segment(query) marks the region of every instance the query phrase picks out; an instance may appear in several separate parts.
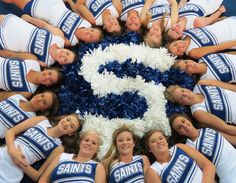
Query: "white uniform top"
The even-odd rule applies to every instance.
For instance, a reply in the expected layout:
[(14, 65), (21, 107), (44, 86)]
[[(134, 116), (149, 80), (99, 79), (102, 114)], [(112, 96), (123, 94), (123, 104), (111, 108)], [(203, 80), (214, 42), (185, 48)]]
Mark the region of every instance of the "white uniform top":
[(140, 16), (141, 11), (144, 5), (144, 0), (121, 0), (122, 4), (122, 11), (120, 17), (121, 21), (126, 21), (128, 16), (128, 12), (131, 10), (133, 10), (137, 11), (139, 16)]
[[(207, 26), (203, 28), (196, 28), (188, 30), (184, 32), (184, 35), (191, 37), (189, 46), (186, 50), (185, 52), (188, 56), (189, 51), (195, 48), (206, 46), (218, 45), (225, 42), (230, 41), (236, 40), (236, 31), (235, 33), (236, 27), (236, 17), (230, 17), (223, 20)], [(232, 47), (232, 49), (236, 49), (236, 45), (235, 47)]]
[(202, 171), (200, 168), (192, 158), (188, 156), (185, 152), (176, 146), (174, 146), (170, 149), (170, 153), (172, 157), (170, 161), (166, 163), (162, 163), (162, 164), (156, 161), (151, 165), (151, 168), (161, 177), (162, 183), (168, 183), (172, 182), (179, 183), (198, 183), (202, 182)]
[[(220, 179), (220, 183), (234, 183), (236, 179), (236, 173), (235, 175), (236, 165), (236, 159), (231, 157), (236, 157), (236, 149), (218, 132), (214, 130), (209, 128), (204, 128), (206, 129), (200, 129), (199, 135), (197, 139), (194, 141), (188, 138), (186, 144), (196, 149), (209, 159), (216, 167), (216, 172)], [(228, 174), (229, 174), (231, 178), (231, 180), (227, 182), (223, 180), (226, 175), (228, 178)]]
[(95, 175), (98, 162), (91, 160), (81, 163), (73, 159), (74, 154), (62, 153), (59, 160), (58, 164), (51, 173), (50, 182), (55, 183), (63, 182), (67, 182), (88, 183), (93, 183), (95, 180)]
[(156, 22), (154, 21), (158, 20), (162, 19), (164, 14), (166, 13), (164, 20), (165, 24), (164, 22), (165, 31), (169, 29), (171, 25), (170, 14), (171, 10), (170, 3), (166, 0), (156, 0), (152, 5), (150, 9), (149, 8), (149, 12), (150, 12), (152, 16), (150, 21), (149, 22), (147, 26), (148, 29), (151, 29), (153, 22)]
[(210, 79), (219, 80), (224, 82), (235, 83), (236, 81), (236, 55), (231, 54), (217, 53), (215, 54), (210, 54), (205, 56), (200, 59), (199, 58), (199, 62), (202, 62), (206, 64), (207, 66), (207, 72), (200, 77), (200, 79)]
[(21, 95), (19, 94), (17, 94), (12, 96), (0, 102), (0, 138), (5, 138), (5, 133), (7, 129), (12, 127), (18, 124), (27, 119), (36, 115), (35, 112), (24, 111), (24, 110), (20, 108), (20, 101), (29, 101)]
[(107, 9), (110, 11), (111, 15), (117, 18), (119, 17), (119, 14), (117, 10), (113, 4), (111, 0), (93, 1), (95, 0), (86, 0), (85, 4), (89, 10), (93, 15), (94, 16), (96, 21), (96, 25), (101, 26), (103, 25), (102, 12), (103, 14), (104, 10), (108, 10)]
[(35, 126), (27, 130), (22, 134), (16, 137), (15, 144), (16, 148), (19, 144), (20, 145), (24, 156), (25, 156), (26, 161), (30, 164), (32, 164), (42, 159), (46, 159), (50, 154), (53, 150), (61, 144), (61, 140), (59, 138), (55, 138), (51, 137), (47, 134), (47, 129), (51, 127), (52, 127), (49, 121), (47, 120), (43, 120)]
[(38, 59), (42, 61), (49, 66), (50, 66), (55, 63), (55, 61), (49, 54), (49, 50), (51, 45), (56, 44), (59, 48), (63, 48), (64, 46), (64, 41), (65, 40), (60, 37), (51, 34), (51, 33), (44, 29), (40, 29), (27, 22), (13, 14), (9, 14), (4, 17), (4, 19), (0, 27), (0, 49), (4, 49), (9, 50), (20, 52), (29, 52), (33, 54), (38, 57)]
[(236, 110), (235, 106), (236, 102), (236, 93), (219, 87), (204, 85), (196, 85), (193, 91), (195, 93), (202, 93), (205, 97), (204, 101), (200, 103), (194, 104), (190, 107), (192, 113), (193, 115), (195, 111), (199, 110), (208, 112), (213, 114), (220, 118), (227, 123), (231, 123), (236, 124)]
[(193, 28), (194, 28), (194, 20), (198, 17), (204, 17), (209, 15), (213, 13), (219, 8), (223, 1), (223, 0), (191, 0), (189, 1), (179, 9), (179, 17), (186, 17), (187, 19), (186, 30)]
[(133, 156), (133, 160), (131, 162), (127, 163), (122, 162), (118, 162), (113, 165), (112, 165), (111, 169), (109, 173), (109, 183), (143, 183), (144, 181), (144, 176), (143, 163), (143, 159), (141, 155), (135, 155), (137, 156)]
[(8, 91), (14, 91), (27, 92), (34, 93), (36, 90), (38, 86), (27, 81), (27, 80), (26, 76), (30, 70), (33, 70), (38, 72), (41, 71), (40, 67), (39, 62), (32, 60), (9, 59), (8, 59), (1, 57), (0, 58), (0, 72), (1, 70), (0, 77), (0, 89), (2, 89)]
[[(24, 133), (19, 135), (14, 142), (15, 146), (16, 147), (20, 146), (25, 159), (30, 165), (37, 161), (41, 159), (46, 159), (49, 155), (57, 146), (61, 144), (61, 142), (59, 138), (53, 138), (48, 136), (47, 133), (47, 128), (51, 127), (51, 126), (48, 120), (44, 120), (41, 122), (33, 127), (28, 129)], [(23, 173), (22, 169), (15, 165), (12, 160), (7, 150), (7, 146), (3, 146), (5, 147), (0, 147), (0, 162), (1, 160), (0, 167), (0, 181), (1, 183), (5, 182), (10, 183), (19, 183), (23, 177)]]
[(61, 29), (64, 33), (65, 37), (70, 41), (72, 46), (76, 45), (79, 42), (74, 33), (78, 27), (83, 27), (88, 28), (86, 27), (91, 27), (91, 25), (88, 21), (83, 19), (73, 12), (67, 8), (62, 0), (31, 0), (25, 7), (23, 11), (29, 14), (33, 17), (34, 17), (45, 20), (46, 21), (52, 25), (57, 27)]

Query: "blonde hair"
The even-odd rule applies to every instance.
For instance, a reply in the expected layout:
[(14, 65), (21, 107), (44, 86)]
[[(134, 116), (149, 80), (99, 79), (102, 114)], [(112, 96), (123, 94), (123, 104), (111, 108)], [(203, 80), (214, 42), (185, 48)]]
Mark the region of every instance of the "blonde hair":
[(176, 101), (175, 100), (173, 94), (174, 90), (178, 88), (182, 88), (178, 85), (170, 85), (169, 88), (168, 86), (164, 92), (164, 95), (166, 99), (174, 103), (178, 102)]
[(102, 139), (100, 135), (97, 131), (90, 129), (85, 131), (84, 131), (80, 133), (79, 139), (77, 143), (78, 147), (79, 146), (81, 142), (86, 136), (91, 135), (95, 135), (98, 139), (98, 149), (97, 151), (92, 158), (92, 159), (97, 161), (98, 160), (97, 157), (97, 153), (99, 152), (99, 148), (102, 144), (103, 143)]
[(119, 160), (120, 159), (119, 155), (119, 151), (118, 151), (116, 142), (117, 136), (123, 132), (128, 132), (132, 134), (132, 138), (136, 146), (138, 139), (134, 132), (126, 125), (122, 125), (122, 126), (114, 131), (112, 135), (112, 143), (108, 151), (105, 155), (102, 160), (106, 171), (107, 178), (108, 178), (111, 167), (115, 161)]

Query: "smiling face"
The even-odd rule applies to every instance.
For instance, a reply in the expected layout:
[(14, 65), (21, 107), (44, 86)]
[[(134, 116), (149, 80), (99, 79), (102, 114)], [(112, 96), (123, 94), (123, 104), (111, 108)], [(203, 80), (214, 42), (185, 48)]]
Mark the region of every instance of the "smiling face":
[(137, 32), (139, 31), (141, 27), (141, 23), (139, 18), (138, 15), (132, 14), (129, 16), (128, 17), (126, 21), (126, 24), (125, 24), (128, 30), (132, 31)]
[(168, 31), (168, 36), (169, 36), (173, 39), (175, 39), (173, 40), (179, 39), (183, 36), (183, 32), (181, 26), (181, 24), (177, 23), (175, 25), (174, 23)]
[(99, 29), (95, 28), (82, 28), (80, 34), (81, 34), (80, 37), (81, 40), (87, 43), (92, 43), (99, 42), (101, 37), (102, 32)]
[(156, 155), (157, 157), (159, 153), (160, 154), (168, 152), (169, 150), (167, 141), (163, 134), (160, 132), (155, 132), (149, 137), (148, 141), (148, 145), (150, 150), (156, 158)]
[(97, 134), (89, 133), (87, 134), (85, 134), (82, 138), (81, 136), (82, 140), (80, 142), (80, 149), (79, 153), (90, 157), (90, 158), (94, 157), (94, 156), (97, 152), (99, 148), (99, 138)]
[(35, 112), (38, 111), (45, 111), (45, 110), (50, 108), (51, 107), (53, 103), (52, 94), (48, 92), (46, 92), (44, 93), (38, 94), (33, 97), (30, 101), (30, 102), (33, 107)]
[(186, 73), (190, 75), (199, 73), (197, 72), (199, 67), (200, 63), (198, 63), (192, 60), (179, 60), (177, 64), (176, 63), (176, 67), (183, 71), (187, 72)]
[(73, 115), (68, 115), (66, 116), (61, 119), (60, 120), (58, 123), (59, 130), (60, 130), (62, 134), (67, 135), (65, 134), (72, 135), (73, 135), (76, 130), (80, 127), (80, 122), (79, 124), (78, 118), (77, 118)]
[(39, 81), (42, 85), (49, 86), (50, 86), (58, 82), (58, 72), (54, 70), (48, 69), (47, 70), (41, 71), (39, 77)]
[[(152, 27), (147, 34), (146, 39), (146, 41), (149, 46), (154, 47), (159, 47), (161, 43), (162, 39), (162, 37), (161, 28), (158, 26), (154, 26), (156, 27)], [(149, 44), (150, 42), (150, 45)], [(152, 45), (154, 46), (151, 46)]]
[(110, 16), (105, 20), (104, 21), (104, 27), (106, 30), (106, 31), (110, 33), (115, 32), (119, 32), (121, 31), (121, 27), (118, 21), (115, 17), (111, 16)]
[(192, 103), (194, 100), (194, 93), (191, 91), (185, 88), (183, 88), (179, 87), (181, 88), (176, 88), (174, 89), (172, 94), (174, 98), (174, 101), (182, 105), (188, 105), (186, 106), (192, 105)]
[(187, 43), (185, 41), (181, 40), (177, 40), (177, 41), (172, 42), (169, 46), (168, 48), (171, 53), (177, 56), (182, 56), (186, 50), (187, 48)]
[(128, 132), (129, 131), (125, 131), (123, 132), (122, 132), (117, 135), (116, 142), (116, 146), (118, 151), (120, 155), (128, 155), (132, 154), (133, 156), (133, 150), (135, 146), (135, 144), (133, 138), (132, 133)]
[(172, 123), (172, 127), (178, 134), (183, 136), (190, 137), (193, 132), (194, 127), (193, 126), (191, 122), (192, 121), (190, 121), (184, 117), (183, 116), (179, 116), (177, 117), (176, 117)]
[(55, 56), (55, 60), (61, 65), (69, 64), (73, 62), (75, 58), (75, 54), (71, 51), (67, 49), (57, 49), (56, 52)]

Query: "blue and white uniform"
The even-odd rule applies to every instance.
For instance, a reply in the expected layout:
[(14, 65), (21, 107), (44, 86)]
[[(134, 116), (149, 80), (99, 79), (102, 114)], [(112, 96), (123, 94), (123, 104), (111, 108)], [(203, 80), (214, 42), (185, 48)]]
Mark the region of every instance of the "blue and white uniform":
[(3, 21), (0, 26), (0, 49), (4, 49), (9, 50), (20, 52), (29, 52), (33, 54), (38, 57), (39, 60), (42, 61), (49, 66), (50, 66), (55, 63), (55, 60), (51, 57), (49, 53), (51, 45), (55, 44), (60, 48), (64, 48), (64, 44), (65, 40), (60, 37), (52, 35), (50, 32), (44, 29), (40, 29), (27, 22), (13, 14), (9, 14), (5, 16)]
[(129, 163), (119, 162), (115, 163), (111, 168), (111, 170), (109, 176), (109, 182), (112, 183), (127, 183), (125, 182), (134, 183), (144, 183), (144, 176), (143, 163), (143, 159), (141, 155), (136, 155), (138, 156), (133, 156), (133, 160)]
[(204, 62), (207, 66), (207, 70), (205, 74), (200, 77), (200, 79), (210, 79), (219, 80), (224, 82), (235, 83), (236, 81), (236, 55), (231, 54), (217, 53), (215, 54), (210, 54), (205, 56), (200, 59), (199, 60), (200, 63)]
[(236, 124), (236, 110), (235, 106), (236, 100), (236, 93), (232, 91), (228, 90), (218, 87), (214, 86), (202, 85), (196, 85), (193, 91), (195, 93), (202, 93), (205, 98), (201, 103), (193, 104), (190, 108), (193, 115), (195, 111), (199, 110), (208, 112), (213, 114), (220, 118), (227, 123), (231, 123)]
[(95, 179), (96, 168), (98, 163), (98, 162), (91, 160), (90, 160), (87, 162), (81, 163), (77, 161), (73, 160), (73, 158), (74, 154), (62, 153), (59, 160), (58, 164), (51, 173), (50, 182), (55, 183), (64, 182), (68, 182), (87, 183), (93, 183)]
[(5, 133), (8, 128), (11, 128), (25, 120), (34, 116), (36, 116), (35, 112), (24, 111), (24, 110), (20, 108), (20, 101), (25, 101), (23, 102), (29, 101), (21, 95), (17, 94), (16, 94), (0, 102), (0, 138), (5, 138)]
[(171, 25), (170, 14), (171, 10), (170, 3), (166, 0), (156, 0), (152, 5), (150, 9), (149, 8), (149, 12), (150, 12), (152, 16), (151, 19), (148, 24), (147, 27), (149, 30), (152, 26), (153, 22), (158, 21), (156, 20), (160, 20), (162, 19), (164, 14), (166, 13), (164, 20), (165, 22), (164, 24), (165, 30), (169, 29)]
[(236, 162), (234, 158), (231, 157), (236, 157), (236, 151), (234, 147), (218, 132), (212, 129), (208, 128), (203, 128), (205, 129), (200, 129), (199, 135), (197, 139), (193, 141), (189, 139), (188, 138), (186, 144), (196, 149), (209, 159), (216, 167), (216, 172), (218, 176), (220, 179), (220, 183), (234, 183), (236, 179)]
[[(236, 17), (230, 17), (223, 20), (207, 26), (203, 28), (196, 28), (185, 31), (183, 35), (188, 36), (192, 39), (190, 39), (190, 43), (188, 47), (185, 52), (188, 56), (189, 51), (193, 50), (192, 49), (201, 47), (208, 46), (218, 45), (225, 42), (230, 41), (236, 40), (236, 31), (235, 33), (236, 27)], [(236, 49), (236, 45), (235, 47), (232, 47), (232, 49)], [(224, 27), (224, 29), (221, 28)]]
[(67, 8), (62, 0), (32, 0), (24, 7), (23, 12), (28, 14), (32, 16), (33, 17), (41, 19), (46, 21), (50, 24), (59, 28), (63, 31), (66, 38), (70, 41), (72, 46), (76, 45), (79, 42), (75, 35), (76, 28), (83, 27), (87, 28), (92, 26), (91, 25), (87, 20), (83, 19), (77, 14), (73, 12)]
[(194, 20), (198, 17), (204, 17), (209, 15), (213, 13), (219, 8), (223, 1), (223, 0), (191, 0), (189, 1), (179, 9), (179, 17), (186, 17), (187, 19), (186, 30), (194, 28)]
[(102, 13), (106, 10), (109, 10), (112, 16), (116, 17), (117, 19), (119, 16), (119, 14), (117, 10), (113, 4), (111, 0), (104, 0), (98, 1), (90, 0), (86, 0), (85, 4), (86, 6), (93, 15), (96, 21), (96, 25), (101, 26), (103, 25)]
[[(61, 141), (59, 138), (55, 138), (51, 137), (47, 134), (47, 129), (51, 127), (52, 127), (49, 121), (47, 120), (43, 120), (43, 121), (39, 123), (35, 126), (27, 130), (22, 134), (16, 137), (15, 142), (14, 140), (15, 147), (19, 147), (20, 146), (25, 159), (30, 165), (42, 159), (46, 159), (54, 149), (58, 147), (61, 143)], [(7, 146), (0, 148), (0, 182), (15, 183), (19, 183), (21, 180), (23, 176), (23, 171), (17, 166), (13, 163), (7, 151)]]
[(140, 16), (141, 11), (144, 5), (144, 0), (121, 0), (122, 4), (122, 11), (120, 17), (121, 21), (126, 21), (128, 16), (128, 12), (131, 10), (133, 10), (137, 11), (139, 16)]
[(36, 90), (38, 86), (27, 81), (27, 75), (30, 70), (33, 70), (38, 72), (41, 71), (40, 66), (38, 62), (33, 60), (28, 60), (12, 59), (8, 59), (0, 57), (0, 71), (1, 69), (0, 78), (0, 89), (2, 89), (8, 91), (28, 92), (32, 93), (33, 94)]
[(151, 166), (152, 169), (161, 177), (162, 183), (168, 183), (172, 182), (179, 183), (198, 183), (202, 182), (202, 175), (203, 177), (202, 171), (195, 161), (182, 150), (176, 146), (174, 146), (170, 149), (170, 153), (172, 157), (170, 161), (162, 164), (156, 161)]

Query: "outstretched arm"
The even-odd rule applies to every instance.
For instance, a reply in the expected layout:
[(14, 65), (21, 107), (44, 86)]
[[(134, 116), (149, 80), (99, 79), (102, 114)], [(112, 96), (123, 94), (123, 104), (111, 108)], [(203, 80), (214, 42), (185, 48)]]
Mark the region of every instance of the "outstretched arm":
[(112, 2), (119, 14), (120, 15), (122, 11), (122, 4), (120, 0), (112, 0)]
[(64, 2), (69, 4), (70, 7), (73, 12), (78, 13), (78, 11), (76, 5), (73, 0), (63, 0)]
[(0, 101), (4, 100), (9, 97), (16, 94), (20, 94), (26, 98), (29, 99), (32, 95), (32, 93), (28, 92), (20, 92), (6, 91), (0, 91)]
[(25, 20), (25, 21), (30, 23), (42, 29), (45, 29), (52, 33), (53, 35), (58, 36), (65, 40), (65, 46), (70, 46), (70, 44), (69, 40), (68, 40), (64, 37), (64, 33), (58, 28), (51, 25), (45, 21), (43, 20), (32, 17), (26, 14), (23, 14), (21, 18)]
[(222, 43), (218, 45), (211, 46), (207, 46), (198, 48), (195, 48), (189, 51), (189, 54), (188, 54), (191, 58), (198, 59), (202, 57), (207, 54), (214, 53), (224, 50), (228, 49), (232, 47), (236, 46), (236, 40), (232, 41), (230, 41)]
[(213, 23), (216, 22), (221, 15), (221, 14), (225, 12), (225, 8), (223, 4), (220, 8), (219, 6), (219, 9), (209, 16), (207, 17), (197, 17), (194, 21), (194, 28), (203, 27), (204, 27)]
[(215, 166), (203, 155), (200, 152), (193, 148), (184, 144), (178, 144), (176, 145), (180, 148), (190, 156), (198, 165), (202, 170), (203, 171), (202, 182), (205, 183), (213, 183), (215, 178)]
[(146, 0), (144, 5), (141, 11), (140, 16), (140, 20), (143, 26), (147, 26), (147, 25), (151, 18), (151, 12), (150, 14), (149, 10), (154, 2), (156, 0)]
[(178, 4), (178, 8), (179, 8), (183, 6), (187, 3), (187, 0), (180, 0)]
[(200, 80), (199, 79), (198, 84), (203, 85), (207, 85), (221, 87), (221, 88), (235, 92), (236, 92), (236, 86), (235, 84), (227, 83), (217, 80), (212, 80), (208, 79), (210, 80)]
[(10, 58), (16, 58), (24, 60), (27, 59), (36, 60), (37, 62), (38, 58), (36, 56), (31, 53), (23, 52), (18, 52), (7, 50), (0, 50), (0, 55), (1, 57)]
[(178, 22), (178, 2), (177, 4), (176, 0), (168, 0), (171, 6), (171, 13), (170, 17), (171, 21), (171, 25), (172, 25)]
[(150, 166), (150, 163), (148, 158), (146, 157), (148, 156), (142, 155), (143, 159), (143, 163), (144, 177), (146, 181), (147, 177), (147, 171)]
[(206, 125), (206, 126), (222, 132), (231, 135), (236, 136), (236, 126), (235, 126), (228, 124), (224, 121), (218, 117), (213, 114), (210, 113), (205, 111), (199, 110), (198, 110), (193, 113), (193, 117), (198, 121)]
[(81, 16), (83, 16), (83, 18), (84, 18), (88, 21), (93, 25), (97, 24), (96, 23), (95, 17), (93, 15), (85, 5), (85, 0), (77, 0), (76, 5), (77, 8)]

